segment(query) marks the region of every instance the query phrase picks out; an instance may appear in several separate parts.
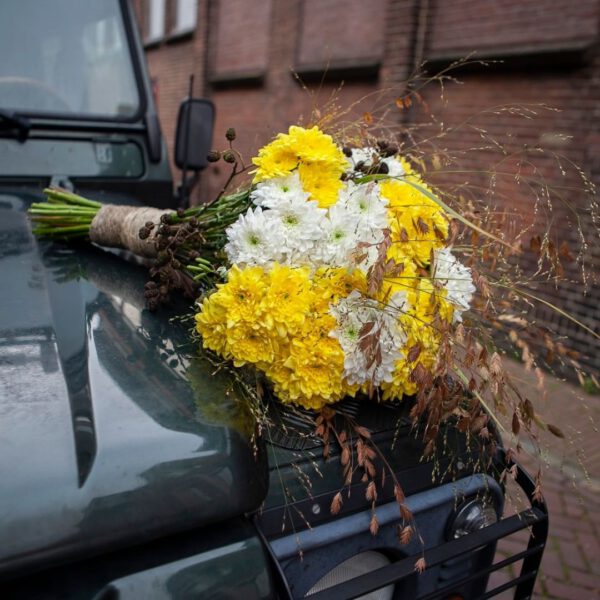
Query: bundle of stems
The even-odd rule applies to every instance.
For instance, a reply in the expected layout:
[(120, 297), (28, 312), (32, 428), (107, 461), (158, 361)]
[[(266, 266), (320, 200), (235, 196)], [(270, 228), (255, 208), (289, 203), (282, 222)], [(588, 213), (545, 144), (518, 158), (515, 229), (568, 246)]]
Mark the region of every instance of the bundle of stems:
[(176, 211), (134, 206), (106, 205), (60, 188), (49, 188), (45, 190), (46, 202), (32, 204), (29, 213), (35, 225), (34, 234), (43, 237), (61, 240), (88, 239), (100, 245), (123, 248), (152, 259), (150, 270), (151, 280), (146, 287), (146, 294), (150, 308), (156, 308), (158, 303), (168, 301), (170, 290), (179, 288), (192, 297), (196, 296), (202, 284), (210, 284), (217, 276), (217, 269), (224, 261), (222, 250), (226, 240), (225, 230), (250, 206), (249, 190), (243, 190), (227, 195), (220, 195), (212, 202)]
[(46, 201), (32, 204), (29, 211), (32, 220), (36, 225), (32, 232), (37, 236), (60, 239), (88, 238), (92, 221), (102, 207), (101, 203), (86, 198), (60, 188), (48, 188), (43, 191), (46, 196)]

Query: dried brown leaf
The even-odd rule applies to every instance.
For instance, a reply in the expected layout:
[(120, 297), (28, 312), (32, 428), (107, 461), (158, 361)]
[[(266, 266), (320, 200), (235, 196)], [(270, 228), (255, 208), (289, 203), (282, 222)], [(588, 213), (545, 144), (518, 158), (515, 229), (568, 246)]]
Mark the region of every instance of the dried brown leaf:
[(512, 422), (512, 431), (514, 435), (518, 435), (520, 431), (520, 421), (518, 416), (516, 412), (513, 413)]
[(346, 444), (342, 449), (340, 460), (341, 464), (344, 466), (348, 465), (350, 461), (350, 452), (349, 448)]
[(405, 496), (402, 490), (399, 485), (396, 484), (394, 487), (394, 494), (395, 498), (398, 503), (402, 503), (405, 499)]
[(402, 545), (407, 545), (411, 540), (413, 533), (413, 527), (409, 525), (402, 528), (400, 527), (397, 529), (399, 530), (398, 534), (399, 540)]
[(425, 571), (426, 567), (426, 563), (425, 558), (422, 557), (417, 560), (415, 564), (414, 570), (418, 573), (422, 573)]
[(365, 496), (367, 500), (373, 502), (377, 500), (377, 494), (376, 485), (374, 481), (371, 481), (368, 485), (365, 494)]
[(547, 427), (550, 432), (555, 436), (559, 438), (564, 438), (565, 437), (563, 432), (557, 427), (551, 424), (548, 424)]
[(377, 535), (377, 534), (379, 530), (379, 523), (375, 513), (373, 513), (370, 522), (369, 529), (371, 533), (373, 536)]
[(430, 229), (426, 222), (420, 217), (417, 220), (417, 229), (424, 235), (428, 233)]
[(359, 425), (355, 427), (355, 430), (357, 434), (364, 438), (369, 439), (371, 438), (371, 432), (365, 427)]
[(408, 362), (413, 362), (417, 359), (421, 352), (421, 347), (420, 343), (415, 343), (409, 350), (407, 356)]
[(371, 321), (367, 322), (365, 322), (362, 326), (359, 333), (359, 337), (362, 338), (367, 337), (370, 332), (371, 334), (371, 332), (375, 326), (375, 322)]
[(563, 241), (560, 245), (558, 253), (561, 258), (563, 258), (569, 262), (572, 262), (574, 259), (573, 255), (571, 254), (570, 250), (566, 241)]
[(538, 235), (531, 238), (529, 246), (530, 250), (536, 254), (540, 255), (542, 245), (542, 241), (539, 235)]
[(337, 515), (340, 511), (343, 503), (342, 499), (342, 495), (341, 492), (337, 492), (339, 493), (336, 493), (333, 499), (330, 507), (330, 511), (332, 515)]
[(524, 415), (529, 421), (533, 420), (535, 417), (535, 411), (532, 402), (527, 398), (526, 397), (523, 403), (522, 402), (522, 407)]
[(497, 377), (501, 377), (503, 373), (503, 369), (502, 362), (500, 355), (495, 351), (490, 358), (490, 371), (493, 376)]
[(365, 468), (369, 476), (369, 477), (374, 478), (376, 477), (376, 470), (374, 465), (369, 459), (365, 460)]

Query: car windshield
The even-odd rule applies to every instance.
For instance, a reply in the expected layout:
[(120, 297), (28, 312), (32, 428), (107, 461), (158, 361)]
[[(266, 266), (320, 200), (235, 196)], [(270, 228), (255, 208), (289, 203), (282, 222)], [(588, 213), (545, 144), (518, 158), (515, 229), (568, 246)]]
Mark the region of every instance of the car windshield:
[(126, 118), (137, 114), (140, 98), (123, 23), (119, 0), (0, 0), (0, 109), (28, 113), (39, 113), (73, 117), (109, 117)]

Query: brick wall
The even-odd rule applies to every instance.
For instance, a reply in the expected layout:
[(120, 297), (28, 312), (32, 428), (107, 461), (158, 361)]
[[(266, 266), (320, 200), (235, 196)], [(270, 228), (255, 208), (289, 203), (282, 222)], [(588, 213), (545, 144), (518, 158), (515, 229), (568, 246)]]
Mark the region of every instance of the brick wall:
[[(492, 135), (503, 138), (508, 131), (513, 135), (513, 147), (542, 144), (549, 156), (538, 159), (540, 173), (565, 191), (565, 200), (585, 211), (590, 200), (566, 190), (579, 182), (559, 174), (552, 152), (580, 165), (596, 184), (600, 179), (600, 53), (597, 45), (600, 20), (599, 0), (458, 0), (451, 2), (437, 0), (198, 0), (198, 27), (192, 36), (165, 40), (146, 49), (150, 71), (157, 84), (160, 117), (171, 151), (177, 107), (187, 92), (188, 75), (194, 73), (197, 82), (196, 91), (214, 100), (217, 110), (215, 146), (224, 146), (223, 132), (232, 125), (238, 132), (237, 146), (247, 161), (273, 134), (296, 122), (310, 123), (312, 106), (323, 105), (338, 87), (338, 104), (350, 105), (362, 99), (353, 110), (356, 116), (373, 109), (382, 97), (395, 98), (416, 66), (428, 59), (432, 70), (443, 68), (448, 62), (474, 52), (480, 57), (503, 60), (482, 68), (473, 68), (460, 74), (463, 85), (446, 84), (443, 102), (438, 89), (425, 95), (430, 111), (448, 127), (492, 106), (517, 103), (550, 105), (560, 110), (535, 109), (540, 115), (535, 120), (519, 119), (506, 113), (484, 113), (477, 122)], [(581, 287), (574, 285), (557, 291), (546, 285), (539, 293), (571, 312), (595, 331), (600, 327), (600, 286), (594, 286), (584, 296)], [(541, 310), (538, 317), (572, 340), (588, 356), (586, 363), (600, 372), (600, 345), (588, 334), (578, 333), (568, 320)], [(554, 216), (557, 239), (574, 241), (575, 230), (571, 211), (558, 201)], [(227, 177), (222, 165), (210, 167), (204, 175), (196, 199), (211, 197)], [(463, 130), (443, 141), (454, 154), (483, 144), (478, 132)], [(518, 189), (506, 182), (504, 193), (506, 209), (520, 212), (524, 222), (530, 221), (535, 232), (536, 214), (524, 214)], [(469, 169), (484, 171), (500, 156), (489, 150), (468, 153)], [(396, 115), (397, 122), (409, 125), (432, 118), (416, 105)], [(598, 240), (585, 253), (590, 271), (600, 272)], [(135, 0), (142, 25), (145, 0)], [(294, 71), (307, 85), (299, 86)], [(485, 174), (474, 180), (485, 185)]]

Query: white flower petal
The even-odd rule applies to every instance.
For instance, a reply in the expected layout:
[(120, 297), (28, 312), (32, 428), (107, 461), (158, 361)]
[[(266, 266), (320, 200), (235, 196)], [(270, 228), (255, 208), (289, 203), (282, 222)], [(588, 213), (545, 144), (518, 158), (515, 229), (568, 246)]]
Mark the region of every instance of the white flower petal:
[(473, 295), (476, 290), (472, 279), (471, 270), (465, 266), (454, 256), (449, 248), (444, 248), (435, 251), (434, 256), (433, 277), (445, 287), (446, 291), (446, 299), (455, 307), (453, 321), (456, 322), (462, 322), (462, 312), (469, 309)]

